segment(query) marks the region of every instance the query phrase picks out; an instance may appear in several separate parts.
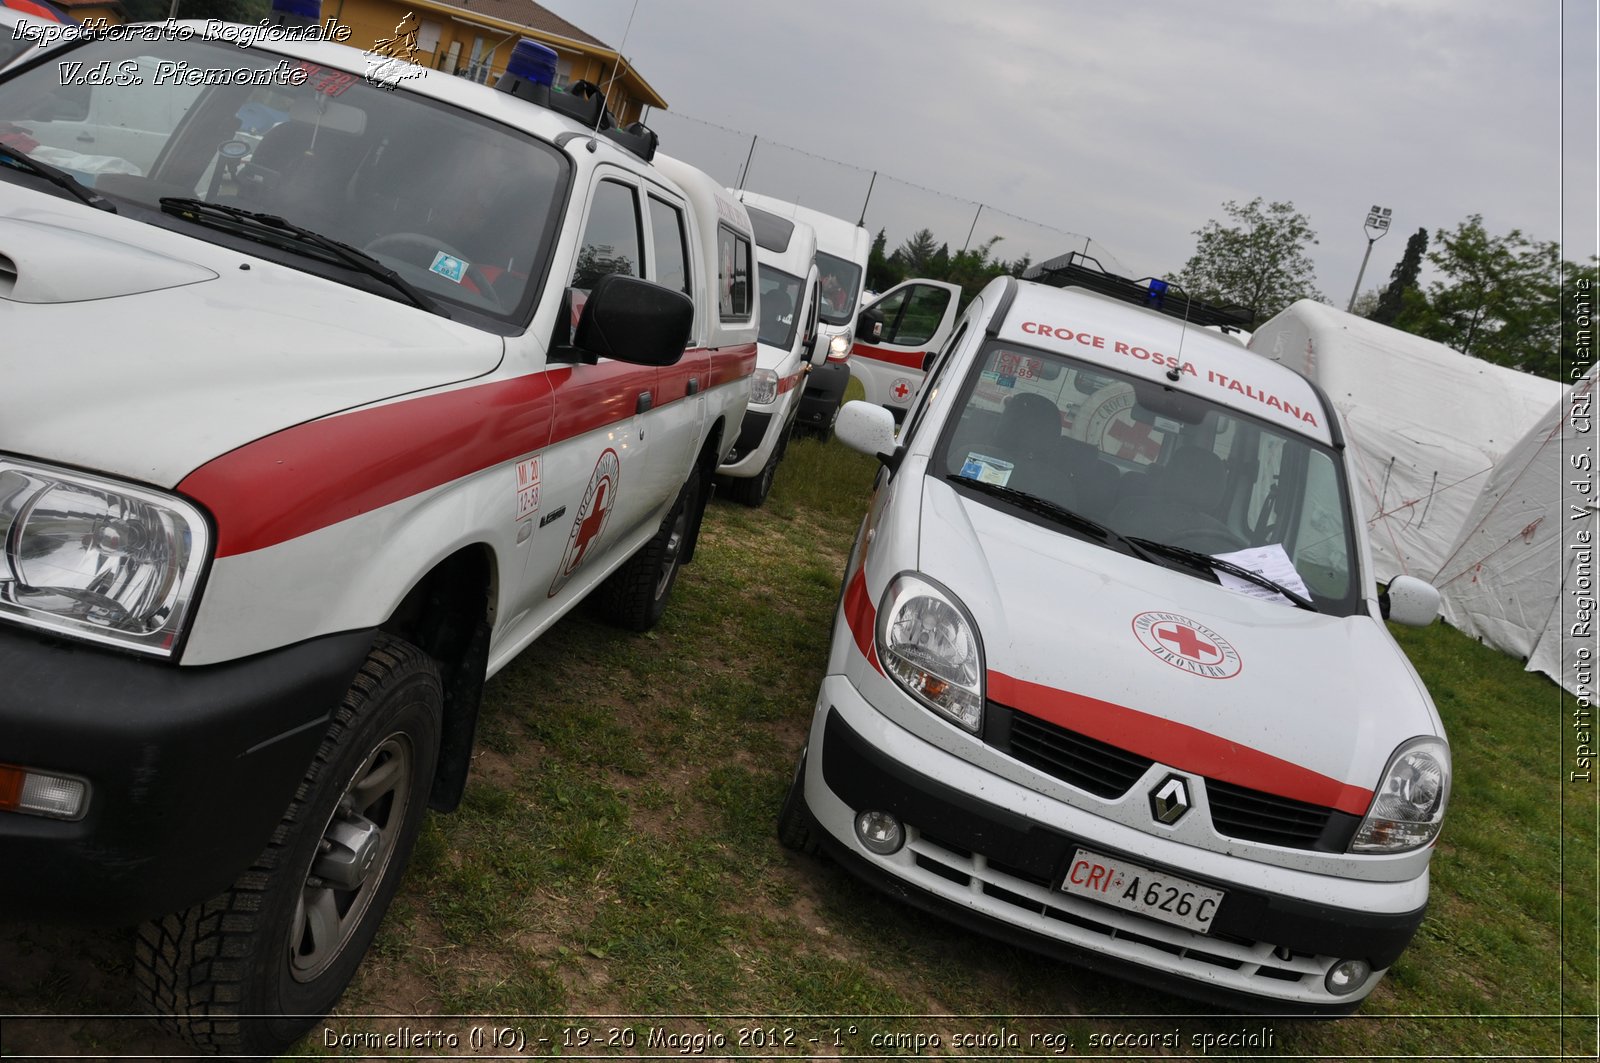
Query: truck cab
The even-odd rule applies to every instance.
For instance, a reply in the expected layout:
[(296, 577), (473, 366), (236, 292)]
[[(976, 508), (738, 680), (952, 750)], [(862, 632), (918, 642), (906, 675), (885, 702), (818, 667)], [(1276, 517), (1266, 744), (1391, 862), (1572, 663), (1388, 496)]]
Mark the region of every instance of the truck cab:
[[(9, 914), (138, 925), (140, 996), (168, 1028), (209, 1051), (275, 1054), (331, 1008), (358, 966), (398, 885), (426, 808), (453, 810), (465, 787), (483, 683), (582, 600), (632, 630), (658, 622), (681, 566), (692, 560), (710, 481), (745, 418), (759, 326), (753, 231), (744, 208), (700, 171), (658, 155), (649, 129), (615, 127), (592, 85), (553, 92), (554, 52), (524, 40), (495, 88), (391, 60), (375, 71), (364, 52), (293, 32), (192, 22), (110, 39), (78, 38), (0, 72), (0, 320), (9, 354), (0, 401), (0, 732), (0, 864), (30, 870), (0, 884)], [(151, 83), (62, 85), (58, 63), (161, 72), (193, 89), (183, 101)], [(140, 115), (136, 136), (80, 136), (84, 115)]]

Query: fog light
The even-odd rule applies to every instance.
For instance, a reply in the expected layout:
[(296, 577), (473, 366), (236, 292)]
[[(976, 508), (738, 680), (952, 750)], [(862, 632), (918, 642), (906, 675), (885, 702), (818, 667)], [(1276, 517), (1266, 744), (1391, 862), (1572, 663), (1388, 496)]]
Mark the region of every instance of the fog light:
[(81, 818), (85, 811), (88, 786), (86, 782), (80, 779), (7, 766), (0, 766), (0, 810), (28, 813), (59, 819), (72, 820)]
[(893, 814), (879, 811), (864, 811), (856, 817), (854, 826), (858, 838), (863, 846), (872, 852), (881, 855), (890, 855), (898, 851), (904, 844), (906, 834), (899, 820)]
[(1348, 995), (1360, 989), (1371, 975), (1372, 969), (1369, 963), (1363, 960), (1343, 960), (1335, 963), (1329, 971), (1325, 979), (1325, 986), (1330, 993), (1340, 996)]

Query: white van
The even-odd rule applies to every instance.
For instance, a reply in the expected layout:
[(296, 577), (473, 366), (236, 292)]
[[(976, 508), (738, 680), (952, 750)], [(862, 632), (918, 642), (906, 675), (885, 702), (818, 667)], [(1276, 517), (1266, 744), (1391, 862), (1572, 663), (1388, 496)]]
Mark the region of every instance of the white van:
[(727, 496), (752, 507), (761, 505), (767, 497), (796, 421), (808, 373), (827, 356), (818, 334), (819, 288), (815, 233), (810, 226), (746, 203), (756, 241), (759, 326), (756, 369), (752, 376), (750, 400), (741, 431), (719, 468), (719, 485)]
[(866, 228), (826, 213), (742, 189), (734, 194), (747, 205), (759, 207), (771, 214), (809, 225), (815, 233), (819, 279), (819, 344), (826, 352), (824, 360), (809, 373), (799, 407), (797, 425), (826, 438), (830, 433), (851, 374), (849, 365), (872, 240)]
[(1084, 289), (1056, 289), (1005, 277), (974, 297), (899, 429), (881, 406), (847, 402), (837, 421), (838, 438), (884, 464), (845, 573), (828, 664), (778, 830), (781, 842), (800, 851), (828, 850), (850, 871), (899, 898), (995, 937), (1182, 994), (1258, 1011), (1343, 1014), (1357, 1007), (1404, 949), (1424, 916), (1430, 856), (1449, 802), (1452, 759), (1439, 713), (1384, 621), (1423, 625), (1437, 616), (1438, 591), (1404, 575), (1378, 593), (1354, 486), (1360, 473), (1336, 409), (1311, 381), (1200, 327)]

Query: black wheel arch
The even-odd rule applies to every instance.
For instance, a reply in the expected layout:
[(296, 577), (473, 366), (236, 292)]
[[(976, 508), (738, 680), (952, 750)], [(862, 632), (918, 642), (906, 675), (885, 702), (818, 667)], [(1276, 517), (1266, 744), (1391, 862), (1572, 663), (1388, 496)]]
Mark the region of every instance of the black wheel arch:
[(451, 812), (460, 804), (470, 769), (477, 720), (481, 705), (499, 577), (495, 555), (486, 544), (464, 547), (440, 562), (413, 587), (380, 630), (409, 642), (430, 655), (438, 665), (443, 679), (444, 703), (440, 752), (427, 805), (438, 812)]

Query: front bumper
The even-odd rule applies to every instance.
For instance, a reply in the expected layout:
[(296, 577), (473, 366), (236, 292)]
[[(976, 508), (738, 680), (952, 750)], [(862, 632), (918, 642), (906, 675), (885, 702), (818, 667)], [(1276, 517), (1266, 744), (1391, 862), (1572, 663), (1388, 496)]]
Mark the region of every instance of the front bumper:
[(0, 811), (0, 904), (12, 916), (122, 925), (178, 910), (224, 890), (261, 853), (305, 773), (335, 710), (372, 644), (371, 630), (333, 635), (228, 664), (186, 668), (0, 626), (0, 763), (87, 778), (90, 790), (83, 819), (64, 821)]
[[(1355, 1010), (1404, 948), (1424, 916), (1427, 877), (1399, 883), (1356, 882), (1237, 859), (1187, 860), (1193, 850), (1099, 819), (992, 775), (906, 732), (875, 711), (845, 677), (830, 675), (824, 682), (808, 745), (805, 791), (807, 809), (828, 849), (857, 875), (912, 904), (1024, 947), (1191, 997), (1241, 1009), (1340, 1014)], [(1067, 894), (1057, 887), (1079, 846), (1227, 891), (1208, 933), (1199, 933)], [(892, 812), (905, 824), (908, 843), (893, 855), (881, 856), (864, 849), (853, 833), (854, 815), (868, 809)], [(1336, 997), (1323, 980), (1336, 961), (1367, 959), (1374, 972), (1355, 992)]]

